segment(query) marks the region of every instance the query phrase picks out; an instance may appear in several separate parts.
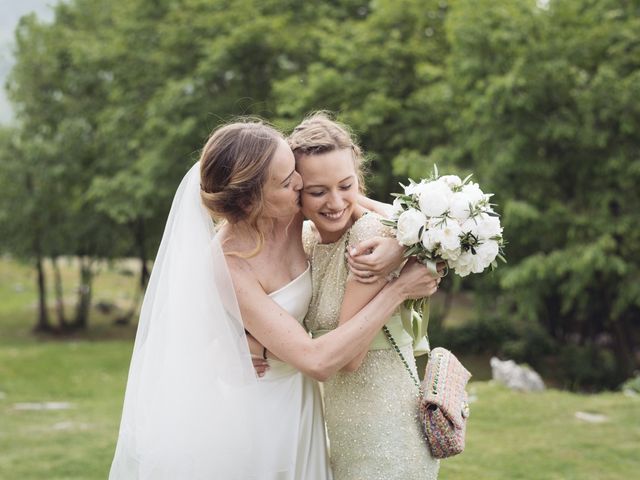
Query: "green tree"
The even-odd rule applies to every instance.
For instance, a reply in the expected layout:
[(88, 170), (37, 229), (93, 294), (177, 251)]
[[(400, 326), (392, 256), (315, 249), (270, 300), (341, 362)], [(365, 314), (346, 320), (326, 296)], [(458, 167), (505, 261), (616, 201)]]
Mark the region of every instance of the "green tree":
[[(493, 307), (533, 328), (539, 323), (559, 345), (574, 345), (562, 354), (565, 370), (575, 386), (594, 384), (615, 386), (638, 365), (632, 354), (640, 325), (640, 233), (636, 227), (640, 198), (635, 187), (640, 179), (639, 139), (636, 134), (640, 125), (640, 46), (634, 33), (640, 26), (638, 2), (550, 2), (549, 9), (539, 9), (534, 2), (504, 1), (499, 6), (489, 1), (459, 1), (446, 21), (451, 50), (446, 74), (453, 91), (455, 117), (449, 119), (450, 140), (429, 154), (427, 163), (449, 156), (464, 168), (472, 168), (504, 207), (504, 221), (510, 265), (499, 273), (501, 294), (491, 291)], [(540, 360), (524, 352), (527, 361)], [(616, 368), (609, 367), (615, 355)]]
[(46, 279), (43, 263), (51, 240), (46, 234), (46, 226), (53, 212), (46, 203), (45, 196), (49, 178), (33, 167), (33, 158), (41, 156), (46, 146), (33, 142), (28, 145), (21, 142), (16, 130), (4, 127), (0, 132), (0, 226), (1, 224), (0, 246), (3, 250), (11, 252), (18, 257), (33, 260), (37, 273), (38, 313), (34, 331), (47, 332), (52, 330), (47, 308)]
[(24, 197), (34, 198), (42, 221), (24, 229), (47, 241), (38, 243), (41, 252), (31, 251), (37, 257), (41, 254), (56, 258), (61, 255), (76, 255), (80, 260), (80, 282), (78, 299), (73, 327), (82, 329), (87, 325), (91, 296), (92, 268), (97, 257), (108, 258), (117, 250), (119, 234), (117, 226), (105, 216), (96, 211), (87, 192), (91, 179), (104, 168), (96, 135), (97, 115), (104, 101), (103, 80), (87, 69), (92, 52), (86, 40), (100, 17), (95, 6), (87, 10), (94, 2), (83, 2), (84, 10), (62, 4), (57, 7), (53, 24), (42, 24), (33, 16), (24, 17), (16, 32), (16, 64), (11, 74), (8, 91), (17, 111), (20, 144), (23, 154), (21, 167), (27, 178), (22, 191)]
[(640, 30), (640, 4), (618, 0), (551, 2), (543, 9), (533, 0), (448, 0), (339, 0), (328, 2), (299, 2), (291, 0), (115, 0), (107, 4), (86, 0), (74, 0), (58, 5), (51, 25), (26, 16), (16, 31), (16, 63), (8, 88), (18, 114), (15, 129), (2, 132), (0, 169), (16, 181), (0, 193), (0, 218), (9, 229), (2, 248), (32, 259), (73, 255), (83, 258), (77, 326), (84, 325), (90, 299), (91, 264), (97, 259), (131, 254), (141, 259), (141, 290), (148, 276), (147, 260), (154, 254), (175, 187), (212, 129), (238, 115), (263, 115), (288, 130), (310, 111), (328, 108), (353, 127), (371, 160), (369, 184), (373, 196), (387, 200), (401, 179), (425, 177), (435, 162), (442, 172), (473, 173), (486, 191), (493, 191), (502, 211), (509, 263), (495, 274), (465, 280), (461, 285), (475, 292), (483, 318), (498, 317), (500, 327), (513, 324), (502, 351), (535, 365), (546, 353), (556, 353), (573, 385), (613, 385), (636, 367), (640, 309), (638, 206), (640, 95), (640, 49), (635, 32)]
[[(447, 89), (442, 80), (447, 51), (444, 23), (448, 9), (447, 2), (409, 0), (383, 1), (363, 5), (356, 15), (323, 24), (323, 29), (317, 33), (317, 53), (307, 69), (301, 74), (295, 72), (276, 85), (279, 115), (287, 125), (293, 126), (308, 112), (319, 109), (327, 109), (337, 113), (342, 120), (354, 129), (371, 160), (370, 169), (373, 174), (369, 186), (375, 196), (388, 200), (388, 194), (398, 190), (397, 181), (406, 177), (410, 164), (409, 159), (429, 151), (433, 144), (441, 143), (444, 132), (442, 117), (447, 105)], [(430, 171), (430, 167), (410, 174), (424, 177)], [(402, 159), (393, 171), (392, 160), (397, 157)]]

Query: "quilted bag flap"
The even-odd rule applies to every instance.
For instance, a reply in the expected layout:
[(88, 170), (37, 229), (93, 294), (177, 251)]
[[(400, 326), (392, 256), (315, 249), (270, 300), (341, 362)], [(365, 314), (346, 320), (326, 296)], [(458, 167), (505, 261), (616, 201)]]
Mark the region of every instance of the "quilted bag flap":
[(456, 428), (463, 428), (465, 419), (469, 416), (469, 411), (465, 387), (471, 377), (470, 373), (457, 359), (451, 352), (443, 348), (439, 347), (432, 349), (426, 369), (424, 379), (422, 383), (423, 397), (422, 401), (426, 407), (434, 405), (440, 409)]

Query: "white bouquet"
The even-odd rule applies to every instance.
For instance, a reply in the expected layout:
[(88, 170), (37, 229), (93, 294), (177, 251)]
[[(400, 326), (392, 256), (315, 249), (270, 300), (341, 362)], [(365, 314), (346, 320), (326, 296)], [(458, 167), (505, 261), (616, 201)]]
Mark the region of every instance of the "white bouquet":
[[(497, 258), (506, 262), (503, 252), (504, 243), (498, 214), (494, 210), (489, 198), (494, 194), (485, 194), (476, 183), (470, 181), (471, 175), (462, 180), (456, 175), (439, 176), (435, 164), (432, 177), (417, 183), (410, 179), (407, 186), (402, 185), (405, 193), (395, 194), (391, 219), (383, 220), (384, 224), (394, 228), (399, 242), (407, 247), (405, 257), (413, 256), (429, 267), (434, 275), (438, 275), (436, 267), (438, 262), (445, 262), (446, 268), (463, 277), (472, 273), (481, 273), (488, 267), (497, 268)], [(400, 313), (405, 330), (411, 333), (416, 342), (426, 338), (429, 316), (429, 298), (407, 301)], [(424, 351), (429, 351), (428, 340)]]
[(462, 180), (456, 175), (439, 176), (436, 165), (431, 178), (422, 180), (418, 183), (411, 180), (407, 186), (402, 185), (405, 193), (395, 194), (393, 217), (383, 223), (395, 228), (398, 241), (408, 247), (404, 256), (413, 256), (434, 269), (437, 262), (444, 261), (448, 269), (462, 277), (475, 273), (480, 273), (489, 267), (496, 268), (498, 258), (506, 262), (503, 252), (504, 244), (499, 216), (493, 209), (495, 205), (489, 202), (492, 194), (485, 194), (476, 183), (470, 181), (471, 175)]

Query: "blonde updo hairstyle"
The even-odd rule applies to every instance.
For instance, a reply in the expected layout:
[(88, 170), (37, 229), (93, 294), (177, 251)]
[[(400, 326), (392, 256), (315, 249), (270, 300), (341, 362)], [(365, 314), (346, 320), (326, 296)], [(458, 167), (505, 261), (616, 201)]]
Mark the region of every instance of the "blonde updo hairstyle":
[(349, 127), (332, 119), (326, 112), (315, 112), (303, 120), (293, 131), (287, 139), (297, 161), (303, 156), (310, 156), (322, 154), (337, 150), (350, 149), (358, 181), (360, 193), (365, 193), (364, 177), (366, 160)]
[(251, 257), (258, 253), (264, 243), (264, 234), (259, 228), (258, 222), (264, 213), (265, 205), (263, 190), (268, 177), (271, 161), (278, 146), (279, 140), (284, 138), (282, 134), (272, 127), (260, 121), (247, 120), (229, 124), (214, 130), (201, 152), (200, 161), (200, 193), (203, 204), (216, 223), (227, 222), (232, 225), (243, 221), (253, 230), (257, 238), (256, 248), (248, 254), (234, 253), (244, 257)]

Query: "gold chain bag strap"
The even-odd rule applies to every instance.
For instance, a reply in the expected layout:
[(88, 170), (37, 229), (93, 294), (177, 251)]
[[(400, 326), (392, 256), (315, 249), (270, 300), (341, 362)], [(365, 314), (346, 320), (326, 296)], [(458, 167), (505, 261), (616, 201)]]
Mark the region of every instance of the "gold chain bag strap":
[[(441, 347), (435, 348), (429, 352), (429, 358), (421, 385), (416, 378), (387, 327), (383, 325), (383, 331), (394, 349), (400, 357), (410, 375), (420, 392), (420, 398), (418, 416), (433, 457), (441, 459), (459, 454), (464, 450), (465, 442), (466, 424), (470, 413), (467, 393), (465, 389), (471, 375), (451, 352)], [(424, 309), (424, 315), (428, 315), (428, 309)], [(427, 317), (424, 323), (429, 323)]]

